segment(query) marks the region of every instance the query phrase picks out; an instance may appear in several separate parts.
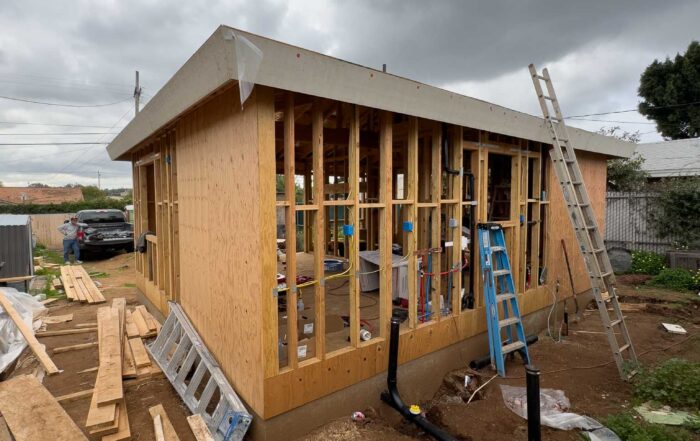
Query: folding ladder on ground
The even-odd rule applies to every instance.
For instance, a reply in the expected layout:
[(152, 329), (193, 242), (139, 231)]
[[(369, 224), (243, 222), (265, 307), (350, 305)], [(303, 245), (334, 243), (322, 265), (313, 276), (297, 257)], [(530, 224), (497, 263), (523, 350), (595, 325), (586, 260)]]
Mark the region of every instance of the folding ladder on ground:
[[(483, 281), (484, 298), (486, 305), (491, 364), (495, 367), (500, 376), (505, 376), (505, 356), (511, 353), (519, 352), (525, 363), (529, 365), (529, 355), (524, 331), (516, 295), (502, 227), (495, 223), (483, 223), (478, 225), (478, 239), (480, 250), (480, 258)], [(502, 336), (504, 330), (506, 335), (505, 342)], [(512, 327), (515, 327), (515, 340), (513, 333)]]
[[(574, 229), (577, 241), (588, 271), (591, 286), (617, 367), (621, 377), (626, 378), (633, 374), (637, 363), (637, 357), (628, 332), (618, 301), (615, 288), (615, 278), (609, 259), (583, 179), (573, 146), (572, 147), (562, 113), (547, 69), (542, 70), (542, 76), (537, 73), (535, 66), (531, 64), (529, 69), (546, 124), (551, 134), (553, 147), (549, 152), (568, 210), (570, 220)], [(608, 302), (612, 307), (612, 317), (608, 310)], [(546, 84), (546, 95), (543, 90), (542, 83)], [(626, 372), (626, 368), (632, 368), (631, 372)], [(623, 341), (618, 341), (618, 334)]]
[(169, 315), (155, 341), (146, 347), (193, 414), (200, 414), (217, 441), (239, 441), (243, 439), (252, 420), (252, 416), (246, 409), (240, 399), (227, 381), (219, 366), (213, 358), (179, 305), (171, 302)]

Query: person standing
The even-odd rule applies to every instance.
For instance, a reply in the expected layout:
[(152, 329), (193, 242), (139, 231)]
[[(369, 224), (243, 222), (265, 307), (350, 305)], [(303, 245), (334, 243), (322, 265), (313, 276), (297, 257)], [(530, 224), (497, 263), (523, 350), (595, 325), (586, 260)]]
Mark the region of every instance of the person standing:
[(79, 223), (76, 215), (70, 217), (70, 222), (67, 222), (58, 227), (58, 231), (64, 235), (63, 242), (63, 250), (64, 264), (68, 265), (70, 264), (69, 255), (70, 250), (72, 249), (75, 257), (75, 264), (81, 264), (80, 257), (80, 252), (78, 242), (78, 232), (81, 227), (87, 227), (87, 224)]

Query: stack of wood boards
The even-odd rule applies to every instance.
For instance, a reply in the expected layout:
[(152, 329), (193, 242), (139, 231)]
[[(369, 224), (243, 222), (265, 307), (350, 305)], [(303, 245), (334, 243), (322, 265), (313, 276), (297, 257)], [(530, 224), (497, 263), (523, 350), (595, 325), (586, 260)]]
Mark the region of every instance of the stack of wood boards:
[(0, 410), (13, 436), (15, 441), (74, 441), (88, 441), (79, 428), (44, 386), (32, 375), (23, 375), (0, 383)]
[(112, 307), (106, 306), (100, 307), (97, 312), (97, 321), (99, 362), (96, 379), (86, 423), (87, 428), (91, 435), (102, 436), (102, 441), (118, 441), (131, 438), (130, 430), (122, 380), (126, 378), (141, 378), (150, 377), (161, 372), (157, 365), (153, 363), (145, 348), (137, 322), (142, 325), (145, 336), (156, 335), (161, 326), (143, 306), (138, 306), (132, 311), (126, 310), (126, 302), (124, 298), (113, 299)]
[(60, 267), (62, 282), (67, 298), (71, 300), (90, 303), (100, 303), (105, 302), (105, 299), (100, 291), (85, 270), (81, 265), (65, 265)]

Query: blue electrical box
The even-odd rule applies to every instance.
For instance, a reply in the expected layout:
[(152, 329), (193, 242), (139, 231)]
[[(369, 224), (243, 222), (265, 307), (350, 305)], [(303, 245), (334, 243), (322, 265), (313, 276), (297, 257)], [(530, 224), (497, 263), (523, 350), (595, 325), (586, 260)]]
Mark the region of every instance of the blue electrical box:
[(413, 232), (413, 223), (410, 221), (406, 221), (404, 222), (403, 223), (403, 231), (408, 232)]
[(354, 232), (354, 226), (351, 224), (344, 224), (343, 227), (343, 234), (346, 236), (353, 236)]

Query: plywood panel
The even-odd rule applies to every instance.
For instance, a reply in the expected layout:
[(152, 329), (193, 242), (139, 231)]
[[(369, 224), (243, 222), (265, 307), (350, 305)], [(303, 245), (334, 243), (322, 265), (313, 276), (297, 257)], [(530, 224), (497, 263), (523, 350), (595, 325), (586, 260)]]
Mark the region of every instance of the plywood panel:
[[(261, 88), (257, 86), (242, 110), (237, 89), (233, 86), (184, 117), (177, 123), (177, 177), (179, 220), (180, 297), (182, 306), (207, 346), (220, 364), (233, 387), (254, 410), (262, 411), (263, 347), (262, 324), (264, 296), (272, 296), (271, 289), (263, 293), (263, 278), (270, 277), (270, 283), (274, 283), (274, 272), (262, 273), (261, 258), (270, 245), (261, 243), (260, 172), (261, 163), (258, 154), (258, 111), (270, 112), (269, 119), (273, 118), (271, 101), (259, 106)], [(274, 189), (274, 174), (269, 181)], [(269, 242), (274, 246), (274, 234)], [(275, 221), (273, 210), (271, 222)]]

